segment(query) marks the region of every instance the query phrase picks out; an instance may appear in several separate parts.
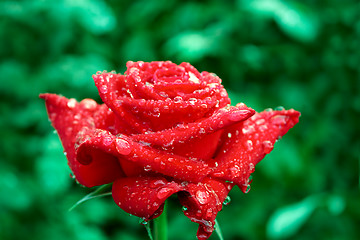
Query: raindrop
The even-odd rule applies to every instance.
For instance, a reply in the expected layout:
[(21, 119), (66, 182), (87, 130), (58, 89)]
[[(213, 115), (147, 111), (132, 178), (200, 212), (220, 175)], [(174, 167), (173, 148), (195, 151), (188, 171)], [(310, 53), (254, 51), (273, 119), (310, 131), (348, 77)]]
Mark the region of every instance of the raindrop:
[(229, 131), (228, 136), (229, 139), (230, 137), (231, 139), (232, 135)]
[(80, 102), (80, 103), (85, 109), (94, 110), (97, 106), (96, 100), (95, 102), (93, 99), (85, 99)]
[(130, 154), (131, 150), (130, 144), (125, 140), (120, 138), (117, 138), (115, 142), (116, 142), (116, 148), (118, 152), (119, 153), (123, 155), (127, 155)]
[(224, 205), (226, 206), (227, 205), (231, 202), (231, 200), (230, 196), (227, 196), (224, 201), (223, 204)]
[(262, 142), (264, 149), (264, 153), (267, 154), (271, 152), (273, 148), (273, 146), (272, 142), (267, 140), (268, 141), (263, 141), (263, 144)]
[(189, 77), (190, 75), (189, 80), (189, 81), (199, 84), (200, 82), (198, 78), (197, 79), (196, 75), (191, 72), (189, 72)]
[(146, 165), (144, 168), (145, 171), (151, 171), (152, 167), (151, 169), (151, 165)]
[(250, 184), (247, 184), (247, 189), (246, 187), (245, 193), (248, 193), (251, 189), (251, 188)]
[(70, 108), (74, 108), (76, 105), (77, 101), (73, 98), (69, 99), (69, 100), (67, 104), (68, 107)]
[(278, 111), (283, 111), (284, 109), (284, 107), (282, 106), (278, 106), (273, 110)]
[(246, 143), (246, 147), (248, 151), (252, 151), (253, 149), (253, 142), (251, 140), (247, 140)]
[(181, 102), (183, 100), (182, 97), (178, 96), (177, 95), (174, 99), (174, 102), (177, 103)]
[(108, 91), (108, 89), (106, 85), (103, 85), (99, 87), (99, 92), (103, 94), (106, 94)]
[(284, 125), (286, 124), (289, 117), (284, 115), (276, 115), (274, 116), (270, 119), (272, 123), (272, 124), (277, 125)]
[(195, 104), (197, 101), (197, 99), (195, 98), (191, 98), (188, 100), (191, 105), (195, 105)]
[(209, 193), (205, 191), (199, 190), (196, 193), (196, 198), (200, 204), (205, 204), (209, 202)]
[(255, 123), (258, 125), (262, 125), (261, 124), (265, 123), (265, 119), (258, 119), (258, 121), (257, 119)]
[(204, 134), (205, 133), (205, 129), (204, 128), (200, 128), (199, 132), (200, 134)]
[(168, 197), (169, 193), (171, 193), (171, 190), (173, 189), (169, 188), (165, 187), (165, 188), (160, 189), (158, 193), (157, 192), (157, 196), (160, 200), (161, 199)]
[(183, 206), (182, 207), (182, 211), (187, 211), (189, 209), (187, 207)]
[(205, 109), (207, 108), (207, 105), (205, 104), (201, 104), (200, 106)]
[[(139, 224), (143, 225), (147, 225), (148, 223), (145, 219), (141, 218), (139, 220)], [(148, 204), (148, 209), (150, 207)]]
[(155, 180), (151, 182), (151, 186), (153, 187), (157, 187), (162, 186), (166, 184), (163, 180), (159, 179), (161, 180)]
[(249, 126), (244, 126), (242, 129), (243, 134), (250, 134), (254, 132), (255, 130), (254, 126), (252, 125), (247, 125)]
[(161, 169), (165, 169), (166, 163), (162, 161), (160, 163), (160, 167)]
[(268, 112), (270, 112), (274, 110), (271, 108), (267, 108), (263, 111)]

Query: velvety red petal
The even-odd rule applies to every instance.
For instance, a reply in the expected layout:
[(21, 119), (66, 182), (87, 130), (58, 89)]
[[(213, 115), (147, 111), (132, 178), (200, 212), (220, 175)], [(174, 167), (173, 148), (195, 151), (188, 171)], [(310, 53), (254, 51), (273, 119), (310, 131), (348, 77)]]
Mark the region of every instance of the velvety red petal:
[(182, 144), (190, 139), (194, 139), (199, 138), (230, 126), (237, 123), (245, 120), (253, 115), (255, 111), (243, 104), (240, 104), (235, 107), (233, 106), (217, 110), (214, 114), (208, 117), (196, 122), (185, 124), (181, 124), (174, 128), (164, 130), (152, 133), (141, 134), (137, 135), (133, 135), (132, 138), (137, 141), (140, 141), (154, 145), (160, 146), (164, 146), (168, 147), (178, 143)]
[(145, 220), (150, 220), (157, 217), (162, 213), (165, 200), (170, 196), (175, 193), (182, 190), (182, 186), (174, 182), (170, 182), (161, 177), (128, 177), (126, 178), (121, 178), (115, 181), (112, 188), (112, 195), (115, 202), (118, 206), (128, 213), (142, 218)]
[(273, 111), (265, 111), (260, 113), (256, 113), (254, 116), (243, 122), (226, 129), (223, 134), (223, 143), (215, 159), (215, 165), (219, 165), (212, 174), (212, 176), (220, 178), (224, 180), (231, 181), (238, 185), (245, 192), (249, 184), (248, 180), (250, 175), (254, 170), (257, 163), (264, 158), (266, 154), (270, 153), (276, 141), (282, 136), (299, 121), (300, 113), (292, 109), (291, 110)]
[[(53, 94), (42, 94), (39, 96), (45, 100), (50, 121), (58, 133), (65, 151), (68, 161), (70, 167), (79, 183), (85, 186), (90, 187), (111, 182), (115, 179), (122, 175), (121, 170), (116, 158), (110, 155), (106, 154), (98, 160), (87, 166), (85, 166), (76, 161), (75, 145), (77, 140), (78, 134), (83, 128), (97, 128), (106, 129), (110, 130), (116, 126), (112, 125), (115, 124), (112, 114), (105, 105), (99, 105), (94, 101), (90, 99), (85, 99), (79, 103), (74, 99), (69, 99)], [(94, 152), (96, 160), (99, 156), (99, 152)]]
[(162, 174), (179, 180), (199, 182), (212, 171), (211, 167), (203, 161), (193, 159), (172, 154), (168, 152), (155, 149), (148, 146), (131, 140), (131, 138), (124, 136), (115, 136), (108, 133), (110, 132), (99, 130), (85, 138), (82, 138), (78, 144), (79, 146), (77, 150), (78, 157), (77, 160), (83, 164), (89, 164), (93, 159), (91, 156), (91, 152), (95, 149), (104, 151), (104, 152), (118, 157), (122, 161), (126, 160), (127, 161), (132, 162), (143, 167), (145, 171), (150, 171)]
[(185, 208), (184, 214), (192, 221), (199, 224), (197, 235), (198, 239), (203, 240), (208, 239), (212, 233), (214, 229), (215, 219), (217, 214), (222, 208), (222, 204), (227, 196), (233, 185), (224, 181), (209, 178), (205, 178), (202, 182), (196, 184), (192, 183), (185, 186), (185, 192), (178, 192), (180, 202)]
[(133, 84), (129, 77), (127, 80), (123, 75), (111, 73), (103, 73), (99, 74), (93, 75), (93, 77), (95, 84), (99, 91), (99, 94), (104, 103), (115, 113), (118, 118), (127, 123), (129, 128), (131, 128), (133, 133), (141, 133), (147, 131), (149, 128), (148, 124), (124, 109), (123, 108), (121, 102), (117, 100), (122, 97), (134, 98), (134, 94), (136, 98), (136, 92)]

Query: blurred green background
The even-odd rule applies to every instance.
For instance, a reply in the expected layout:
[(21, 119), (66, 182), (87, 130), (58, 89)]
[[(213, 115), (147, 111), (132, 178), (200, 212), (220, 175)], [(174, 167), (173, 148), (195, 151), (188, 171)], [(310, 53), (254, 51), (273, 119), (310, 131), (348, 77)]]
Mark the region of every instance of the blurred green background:
[[(300, 123), (275, 145), (275, 149), (257, 167), (253, 177), (252, 190), (246, 195), (236, 188), (230, 194), (232, 201), (219, 213), (218, 218), (225, 240), (234, 239), (357, 239), (360, 235), (360, 200), (359, 189), (360, 139), (360, 5), (358, 0), (296, 1), (233, 0), (182, 1), (170, 0), (152, 1), (78, 0), (30, 1), (0, 1), (0, 138), (0, 239), (23, 239), (116, 240), (147, 239), (146, 231), (136, 217), (130, 216), (115, 205), (111, 197), (91, 200), (68, 212), (70, 207), (90, 191), (77, 185), (70, 177), (61, 145), (48, 120), (43, 101), (37, 98), (39, 93), (50, 92), (79, 99), (92, 98), (100, 101), (91, 76), (98, 70), (114, 70), (124, 73), (126, 61), (170, 60), (176, 63), (189, 62), (200, 70), (213, 72), (220, 76), (234, 104), (241, 101), (258, 111), (271, 107), (283, 106), (301, 111)], [(169, 227), (170, 239), (195, 239), (197, 225), (185, 217), (175, 196), (170, 200)], [(219, 239), (215, 234), (209, 239)]]

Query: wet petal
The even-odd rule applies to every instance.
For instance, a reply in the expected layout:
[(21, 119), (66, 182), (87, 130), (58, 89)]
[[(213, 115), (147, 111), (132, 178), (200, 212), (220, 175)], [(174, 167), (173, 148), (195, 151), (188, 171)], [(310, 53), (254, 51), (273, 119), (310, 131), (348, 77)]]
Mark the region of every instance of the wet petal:
[[(113, 129), (115, 122), (112, 114), (105, 105), (98, 105), (94, 100), (86, 99), (79, 103), (74, 99), (69, 99), (53, 94), (43, 94), (39, 96), (45, 100), (49, 117), (52, 124), (57, 131), (63, 145), (68, 161), (68, 163), (78, 182), (83, 185), (89, 187), (105, 184), (110, 182), (122, 175), (121, 170), (116, 158), (110, 155), (106, 154), (98, 160), (87, 166), (85, 166), (76, 161), (75, 144), (77, 140), (77, 135), (85, 128), (92, 128)], [(99, 157), (99, 152), (94, 152), (93, 154), (95, 159)]]
[(90, 156), (93, 149), (100, 150), (108, 154), (111, 154), (118, 157), (120, 162), (127, 161), (143, 167), (148, 170), (181, 180), (194, 181), (196, 182), (201, 180), (212, 171), (211, 167), (203, 161), (176, 155), (168, 152), (155, 149), (141, 143), (135, 142), (130, 138), (122, 135), (117, 137), (106, 131), (98, 130), (94, 133), (88, 135), (88, 137), (82, 139), (78, 144), (79, 146), (77, 150), (78, 157), (77, 160), (83, 164), (89, 164), (94, 159), (88, 156)]
[(197, 235), (198, 239), (208, 239), (212, 233), (214, 229), (215, 219), (217, 214), (222, 208), (222, 204), (227, 196), (233, 185), (221, 180), (217, 180), (209, 178), (205, 178), (202, 182), (195, 184), (196, 183), (191, 183), (185, 186), (185, 192), (178, 192), (180, 202), (184, 207), (185, 210), (184, 213), (190, 220), (199, 224)]
[(215, 159), (216, 165), (218, 164), (217, 168), (211, 175), (225, 180), (234, 182), (236, 184), (245, 192), (249, 184), (249, 176), (254, 170), (257, 163), (264, 158), (266, 154), (270, 153), (276, 141), (298, 122), (300, 113), (292, 109), (291, 110), (273, 111), (265, 111), (260, 113), (256, 113), (254, 116), (243, 122), (233, 126), (223, 132), (223, 143)]
[(182, 190), (182, 186), (174, 182), (170, 182), (162, 177), (130, 177), (126, 178), (121, 178), (115, 181), (113, 185), (112, 192), (113, 198), (116, 204), (126, 212), (128, 213), (142, 218), (148, 220), (155, 218), (162, 213), (165, 200), (173, 194)]
[(95, 84), (99, 91), (99, 94), (104, 103), (115, 113), (118, 118), (127, 123), (130, 128), (132, 128), (133, 132), (140, 133), (147, 131), (149, 128), (148, 124), (122, 107), (122, 103), (117, 100), (123, 97), (134, 98), (135, 93), (133, 84), (129, 79), (125, 79), (125, 76), (119, 74), (109, 73), (102, 73), (100, 74), (93, 75), (93, 77)]
[(183, 143), (189, 139), (193, 139), (200, 138), (205, 135), (210, 134), (224, 128), (245, 120), (253, 115), (256, 112), (252, 109), (247, 107), (243, 104), (240, 104), (235, 107), (232, 106), (218, 110), (212, 115), (209, 117), (196, 122), (185, 124), (179, 124), (177, 127), (156, 132), (152, 133), (133, 135), (132, 138), (137, 141), (140, 141), (159, 146), (168, 146), (179, 143)]

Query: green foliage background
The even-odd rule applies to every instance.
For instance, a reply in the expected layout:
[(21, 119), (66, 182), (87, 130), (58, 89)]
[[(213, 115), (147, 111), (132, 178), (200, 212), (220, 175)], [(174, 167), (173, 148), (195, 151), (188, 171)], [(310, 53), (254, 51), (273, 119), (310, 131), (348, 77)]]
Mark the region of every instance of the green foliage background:
[[(245, 195), (235, 188), (230, 194), (233, 201), (219, 213), (218, 218), (225, 239), (357, 239), (360, 235), (359, 155), (360, 85), (360, 6), (357, 0), (296, 1), (234, 0), (179, 1), (173, 0), (148, 1), (80, 0), (32, 0), (26, 1), (0, 1), (0, 160), (0, 239), (44, 239), (95, 240), (146, 239), (146, 232), (135, 217), (129, 216), (114, 204), (111, 197), (91, 200), (68, 212), (70, 207), (90, 191), (77, 185), (70, 177), (61, 145), (48, 120), (43, 101), (37, 98), (39, 93), (50, 92), (79, 99), (92, 98), (100, 101), (91, 77), (98, 70), (116, 70), (123, 73), (127, 60), (171, 60), (177, 63), (188, 61), (201, 71), (214, 72), (221, 77), (234, 103), (244, 102), (258, 111), (279, 105), (301, 111), (300, 123), (275, 145), (275, 149), (257, 167), (253, 177), (252, 190)], [(182, 213), (179, 203), (174, 197), (170, 202), (169, 225), (170, 239), (195, 239), (197, 224), (191, 223)], [(218, 239), (214, 233), (211, 239)]]

